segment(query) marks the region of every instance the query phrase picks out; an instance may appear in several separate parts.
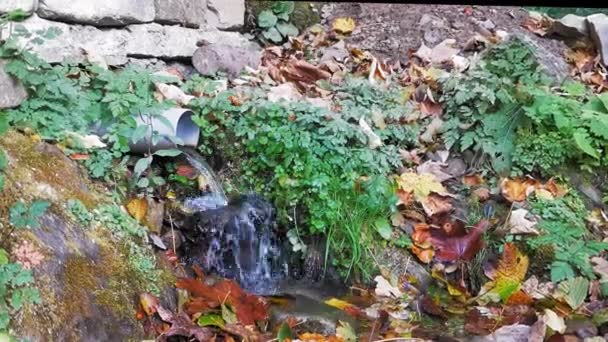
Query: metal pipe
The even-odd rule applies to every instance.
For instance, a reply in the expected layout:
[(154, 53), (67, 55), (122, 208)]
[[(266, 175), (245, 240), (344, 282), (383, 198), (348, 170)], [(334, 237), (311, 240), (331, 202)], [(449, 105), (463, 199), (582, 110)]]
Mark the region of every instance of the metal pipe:
[[(159, 114), (167, 120), (160, 120), (154, 116), (146, 115), (136, 115), (135, 119), (138, 125), (151, 125), (152, 129), (159, 134), (166, 136), (174, 136), (178, 138), (183, 142), (183, 146), (197, 147), (200, 133), (200, 129), (192, 120), (193, 112), (187, 109), (181, 108), (171, 108)], [(145, 154), (143, 153), (153, 152), (163, 149), (175, 148), (176, 146), (171, 140), (165, 137), (161, 138), (156, 144), (152, 144), (151, 137), (152, 130), (149, 130), (147, 135), (142, 139), (134, 143), (130, 139), (129, 144), (131, 152)], [(167, 126), (167, 121), (172, 125)]]

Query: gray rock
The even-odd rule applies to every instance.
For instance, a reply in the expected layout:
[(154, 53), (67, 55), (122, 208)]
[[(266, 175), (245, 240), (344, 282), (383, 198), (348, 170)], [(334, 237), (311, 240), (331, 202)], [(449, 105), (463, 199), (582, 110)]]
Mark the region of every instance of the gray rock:
[(207, 10), (206, 21), (208, 25), (221, 29), (234, 29), (242, 27), (244, 25), (245, 5), (245, 0), (207, 0)]
[(2, 0), (0, 3), (0, 14), (5, 13), (19, 9), (29, 13), (33, 13), (36, 9), (38, 5), (38, 0)]
[(225, 71), (232, 77), (238, 76), (241, 71), (247, 66), (255, 68), (259, 65), (261, 57), (261, 52), (259, 48), (253, 45), (249, 44), (245, 46), (239, 46), (220, 42), (216, 43), (204, 42), (202, 46), (196, 50), (192, 59), (192, 63), (198, 72), (204, 75), (212, 75), (219, 71)]
[(525, 34), (519, 33), (515, 33), (511, 35), (510, 34), (508, 39), (518, 39), (530, 45), (538, 62), (542, 67), (554, 80), (554, 84), (560, 84), (569, 76), (570, 68), (563, 57), (552, 52), (538, 43), (532, 38)]
[(568, 14), (559, 20), (554, 22), (552, 26), (550, 31), (559, 35), (563, 37), (570, 38), (577, 38), (586, 37), (588, 34), (587, 22), (585, 17), (578, 16), (573, 14)]
[(0, 59), (0, 109), (12, 108), (20, 105), (27, 97), (27, 92), (18, 80), (7, 74), (4, 70), (5, 64), (6, 66), (6, 61)]
[(98, 26), (117, 26), (138, 23), (152, 22), (155, 17), (155, 9), (154, 0), (104, 0), (93, 3), (89, 0), (40, 0), (40, 4), (37, 12), (41, 17), (60, 21)]
[[(194, 29), (176, 26), (166, 26), (155, 23), (130, 25), (123, 29), (112, 28), (101, 30), (92, 26), (80, 25), (70, 25), (63, 23), (46, 20), (34, 15), (21, 24), (31, 32), (37, 30), (55, 27), (62, 31), (61, 35), (40, 45), (31, 44), (33, 52), (38, 54), (47, 61), (53, 63), (69, 60), (81, 62), (86, 60), (82, 48), (87, 49), (104, 58), (107, 64), (113, 66), (125, 64), (134, 58), (141, 59), (155, 58), (166, 60), (187, 60), (191, 58), (196, 50), (198, 41), (205, 40), (211, 43), (219, 42), (239, 46), (246, 46), (252, 44), (236, 32), (224, 32), (209, 28)], [(22, 39), (21, 44), (27, 43), (27, 39)]]
[(587, 17), (587, 20), (590, 34), (600, 54), (604, 65), (608, 66), (608, 16), (604, 14), (595, 14)]
[(425, 267), (417, 261), (417, 258), (404, 249), (390, 246), (383, 249), (381, 253), (376, 256), (380, 267), (388, 270), (393, 275), (400, 278), (405, 275), (410, 275), (417, 279), (417, 284), (413, 285), (422, 290), (426, 289), (433, 279)]
[(180, 24), (189, 27), (198, 27), (205, 22), (205, 11), (206, 9), (205, 2), (200, 0), (155, 0), (156, 14), (155, 21), (162, 24)]

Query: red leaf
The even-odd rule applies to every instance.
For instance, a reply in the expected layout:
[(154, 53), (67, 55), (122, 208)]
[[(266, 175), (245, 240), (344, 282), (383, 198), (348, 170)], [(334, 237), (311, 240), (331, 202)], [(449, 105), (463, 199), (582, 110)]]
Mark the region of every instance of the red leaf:
[(470, 232), (463, 236), (455, 237), (448, 237), (442, 234), (438, 234), (430, 239), (435, 249), (435, 256), (436, 260), (441, 262), (468, 261), (472, 260), (475, 255), (483, 248), (483, 241), (481, 237), (485, 230), (489, 227), (490, 223), (485, 220), (483, 220), (476, 224)]
[(70, 154), (70, 159), (75, 160), (87, 160), (89, 159), (89, 155), (87, 154), (82, 154), (76, 153), (71, 155)]
[(212, 285), (208, 285), (199, 279), (195, 279), (181, 278), (177, 282), (175, 287), (188, 290), (193, 298), (186, 306), (185, 310), (190, 314), (198, 313), (207, 308), (211, 308), (220, 306), (220, 304), (225, 302), (231, 305), (235, 310), (236, 315), (239, 322), (245, 325), (253, 325), (257, 321), (267, 318), (268, 314), (268, 310), (267, 303), (260, 297), (245, 292), (237, 283), (232, 280), (222, 280)]

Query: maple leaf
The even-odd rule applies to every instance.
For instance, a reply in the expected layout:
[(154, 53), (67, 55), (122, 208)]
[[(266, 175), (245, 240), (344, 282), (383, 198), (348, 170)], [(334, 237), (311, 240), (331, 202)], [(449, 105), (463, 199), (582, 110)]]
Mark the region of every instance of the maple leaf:
[[(429, 173), (424, 173), (418, 174), (411, 172), (406, 172), (399, 176), (397, 180), (400, 190), (413, 195), (413, 199), (421, 203), (427, 215), (431, 216), (435, 214), (447, 212), (451, 210), (452, 206), (447, 197), (454, 197), (453, 195), (448, 193), (435, 176)], [(401, 203), (406, 202), (402, 200), (408, 198), (404, 194), (400, 194), (398, 189), (397, 193), (401, 199)]]
[(485, 284), (481, 291), (483, 297), (492, 299), (497, 297), (504, 302), (505, 302), (514, 294), (520, 290), (529, 266), (529, 261), (528, 257), (519, 251), (515, 244), (511, 243), (505, 243), (503, 253), (496, 269), (493, 280)]
[(474, 226), (470, 232), (463, 236), (458, 236), (454, 237), (450, 236), (435, 236), (431, 238), (432, 245), (434, 246), (435, 252), (435, 260), (442, 262), (469, 261), (473, 259), (476, 254), (483, 248), (484, 244), (481, 238), (483, 234), (490, 224), (487, 220), (482, 220)]

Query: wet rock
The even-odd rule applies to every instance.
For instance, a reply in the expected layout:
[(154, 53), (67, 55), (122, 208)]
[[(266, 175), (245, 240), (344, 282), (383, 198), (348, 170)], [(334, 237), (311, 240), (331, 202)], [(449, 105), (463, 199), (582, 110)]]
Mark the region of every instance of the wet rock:
[(550, 32), (555, 33), (563, 37), (570, 38), (577, 38), (586, 37), (588, 34), (588, 30), (586, 18), (572, 14), (568, 14), (559, 20), (555, 21), (551, 27)]
[(88, 24), (96, 26), (116, 26), (140, 23), (153, 22), (155, 15), (155, 11), (154, 0), (103, 0), (103, 3), (93, 6), (89, 0), (41, 0), (38, 11), (39, 16), (44, 18), (71, 23)]
[(336, 61), (341, 62), (345, 60), (350, 54), (346, 48), (345, 41), (341, 39), (339, 42), (323, 50), (323, 54), (319, 61), (321, 63), (331, 61)]
[(145, 217), (143, 222), (148, 228), (151, 232), (156, 233), (160, 233), (163, 225), (163, 221), (165, 212), (164, 202), (157, 202), (151, 198), (147, 198), (147, 209)]
[(236, 29), (241, 27), (244, 25), (245, 5), (245, 0), (232, 0), (228, 1), (224, 0), (207, 0), (207, 13), (206, 18), (207, 24), (220, 29)]
[(19, 9), (29, 13), (33, 13), (36, 9), (38, 5), (38, 0), (2, 0), (0, 3), (0, 14), (5, 13)]
[(198, 27), (205, 22), (205, 13), (206, 7), (204, 1), (196, 0), (155, 0), (155, 4), (156, 12), (155, 21), (162, 24), (180, 24), (189, 27)]
[[(112, 28), (101, 30), (92, 26), (78, 25), (70, 25), (43, 19), (34, 15), (20, 24), (31, 32), (53, 27), (61, 30), (62, 34), (51, 40), (47, 40), (41, 45), (29, 44), (33, 47), (33, 51), (48, 62), (55, 63), (67, 60), (81, 62), (86, 60), (83, 50), (85, 48), (104, 58), (108, 65), (114, 66), (123, 65), (135, 59), (143, 59), (154, 58), (168, 60), (189, 60), (197, 49), (197, 42), (205, 40), (211, 43), (221, 42), (225, 44), (245, 46), (251, 43), (236, 32), (223, 32), (206, 28), (195, 29), (176, 26), (166, 26), (155, 23), (132, 25), (128, 26), (124, 29), (116, 29)], [(22, 38), (21, 43), (25, 44), (29, 39)]]
[(202, 46), (196, 50), (192, 58), (192, 64), (198, 72), (204, 75), (213, 75), (220, 71), (227, 72), (231, 77), (235, 77), (248, 66), (252, 68), (257, 68), (260, 62), (261, 56), (261, 50), (255, 45), (250, 43), (238, 45), (228, 44), (220, 42), (215, 43), (204, 41)]
[(417, 261), (416, 257), (410, 254), (407, 250), (394, 247), (385, 247), (379, 255), (376, 256), (381, 268), (385, 268), (387, 270), (393, 275), (400, 278), (405, 275), (410, 275), (415, 277), (417, 281), (416, 287), (420, 289), (424, 289), (429, 285), (432, 280), (431, 276), (424, 266)]
[(5, 66), (7, 62), (0, 59), (0, 109), (12, 108), (20, 105), (27, 97), (27, 93), (25, 89), (18, 80), (8, 74), (4, 70)]
[(587, 20), (590, 34), (601, 56), (602, 62), (604, 65), (608, 66), (608, 16), (604, 14), (595, 14), (587, 17)]

